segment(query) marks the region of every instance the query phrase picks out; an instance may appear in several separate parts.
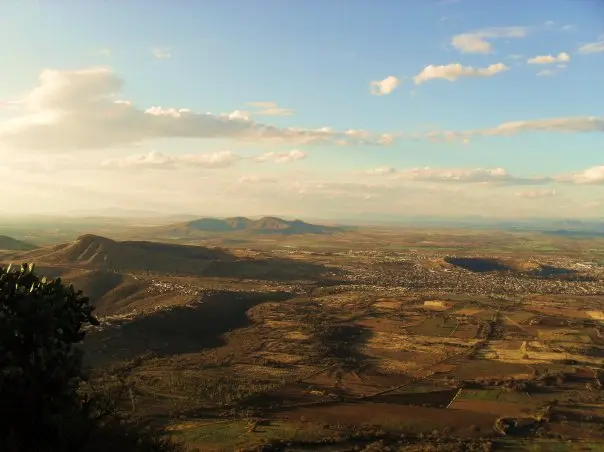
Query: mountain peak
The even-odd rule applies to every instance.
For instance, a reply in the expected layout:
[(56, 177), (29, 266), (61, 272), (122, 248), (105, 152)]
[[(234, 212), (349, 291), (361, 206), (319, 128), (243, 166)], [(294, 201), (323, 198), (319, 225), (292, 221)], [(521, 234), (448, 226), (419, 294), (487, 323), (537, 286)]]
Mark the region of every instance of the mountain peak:
[(82, 245), (86, 245), (95, 243), (99, 243), (106, 244), (115, 243), (115, 241), (106, 237), (101, 236), (93, 234), (84, 234), (80, 236), (74, 241)]

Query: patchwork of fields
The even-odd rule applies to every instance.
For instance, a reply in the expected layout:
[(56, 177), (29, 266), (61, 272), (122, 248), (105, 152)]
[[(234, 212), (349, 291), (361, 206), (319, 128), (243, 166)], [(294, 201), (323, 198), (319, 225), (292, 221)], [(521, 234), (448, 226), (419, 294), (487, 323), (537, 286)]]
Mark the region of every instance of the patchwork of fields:
[[(72, 282), (91, 295), (102, 324), (89, 332), (83, 345), (96, 382), (128, 385), (123, 410), (168, 427), (170, 434), (184, 440), (191, 450), (209, 451), (258, 450), (429, 450), (502, 450), (550, 450), (553, 443), (593, 448), (604, 442), (604, 400), (602, 366), (604, 362), (604, 270), (599, 265), (576, 256), (479, 255), (470, 253), (447, 255), (425, 251), (257, 250), (204, 251), (210, 258), (200, 270), (195, 267), (195, 248), (145, 242), (110, 242), (89, 236), (72, 244), (38, 251), (40, 272)], [(139, 250), (142, 270), (134, 259), (128, 272), (102, 267), (117, 251)], [(165, 273), (165, 262), (153, 270), (154, 260), (167, 256), (177, 260), (184, 272)], [(77, 261), (82, 246), (108, 257)]]

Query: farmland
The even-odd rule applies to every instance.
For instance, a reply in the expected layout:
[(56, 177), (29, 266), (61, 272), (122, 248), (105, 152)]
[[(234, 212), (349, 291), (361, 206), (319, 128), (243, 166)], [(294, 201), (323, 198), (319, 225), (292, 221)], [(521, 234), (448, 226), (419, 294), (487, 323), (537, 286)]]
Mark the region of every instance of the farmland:
[[(527, 254), (510, 252), (510, 244), (485, 252), (480, 245), (484, 237), (467, 230), (465, 239), (459, 232), (443, 238), (455, 250), (397, 249), (387, 246), (351, 248), (351, 242), (319, 252), (316, 246), (240, 248), (203, 251), (203, 264), (194, 265), (197, 254), (182, 245), (153, 245), (148, 242), (113, 242), (88, 236), (65, 246), (7, 254), (6, 259), (37, 257), (40, 271), (52, 277), (60, 276), (84, 289), (96, 304), (102, 325), (89, 331), (84, 344), (86, 360), (98, 380), (122, 379), (131, 389), (124, 409), (166, 427), (170, 434), (185, 441), (191, 450), (364, 450), (420, 450), (429, 444), (443, 450), (522, 450), (527, 442), (546, 451), (553, 441), (578, 441), (590, 448), (604, 441), (604, 393), (602, 389), (604, 298), (604, 269), (590, 259), (598, 250), (588, 252)], [(128, 256), (128, 269), (104, 268), (106, 261), (115, 267), (117, 251)], [(409, 241), (411, 234), (390, 232), (393, 240)], [(349, 231), (331, 238), (350, 241)], [(458, 245), (470, 238), (476, 242), (472, 248)], [(178, 263), (176, 272), (164, 270)], [(223, 261), (220, 266), (204, 256)]]

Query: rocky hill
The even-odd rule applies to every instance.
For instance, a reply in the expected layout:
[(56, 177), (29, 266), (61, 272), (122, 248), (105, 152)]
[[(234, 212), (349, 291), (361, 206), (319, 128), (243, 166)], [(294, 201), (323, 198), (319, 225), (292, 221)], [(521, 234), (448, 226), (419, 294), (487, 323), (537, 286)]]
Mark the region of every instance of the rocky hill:
[(232, 256), (220, 250), (215, 250), (203, 247), (166, 244), (142, 241), (115, 241), (108, 238), (90, 234), (86, 234), (79, 237), (73, 242), (40, 249), (27, 253), (24, 257), (31, 261), (64, 266), (81, 266), (99, 268), (110, 270), (144, 270), (166, 272), (185, 272), (192, 265), (198, 266), (213, 261), (233, 260)]
[(271, 258), (242, 258), (219, 248), (211, 248), (199, 246), (172, 244), (144, 241), (117, 241), (104, 237), (88, 234), (79, 237), (72, 242), (21, 253), (18, 257), (20, 261), (64, 267), (94, 269), (120, 273), (135, 272), (145, 272), (157, 274), (212, 276), (266, 279), (267, 278), (291, 280), (305, 278), (312, 274), (321, 273), (324, 269), (320, 266), (285, 259)]

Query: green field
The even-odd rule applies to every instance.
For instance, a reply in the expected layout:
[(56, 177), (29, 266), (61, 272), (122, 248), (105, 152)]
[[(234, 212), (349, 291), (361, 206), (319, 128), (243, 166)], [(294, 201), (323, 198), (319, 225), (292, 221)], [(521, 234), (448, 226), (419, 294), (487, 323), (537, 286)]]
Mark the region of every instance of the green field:
[(531, 401), (531, 398), (524, 393), (520, 392), (492, 389), (488, 390), (470, 389), (464, 389), (458, 397), (459, 399), (476, 400), (510, 403), (526, 403)]

